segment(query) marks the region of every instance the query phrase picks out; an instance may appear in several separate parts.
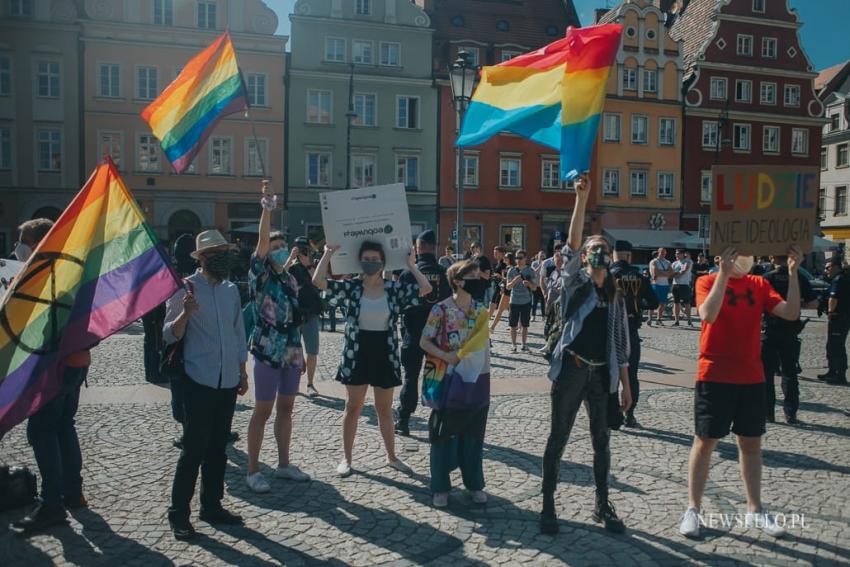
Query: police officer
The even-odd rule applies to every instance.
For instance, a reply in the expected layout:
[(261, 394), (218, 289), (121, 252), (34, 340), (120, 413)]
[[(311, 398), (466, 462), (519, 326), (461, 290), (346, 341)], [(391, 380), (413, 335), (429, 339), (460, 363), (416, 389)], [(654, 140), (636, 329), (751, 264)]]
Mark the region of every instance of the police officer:
[[(424, 353), (419, 346), (421, 335), (432, 307), (452, 294), (446, 276), (446, 270), (438, 261), (435, 255), (436, 247), (436, 234), (431, 230), (426, 230), (419, 235), (416, 242), (417, 260), (417, 267), (432, 285), (432, 292), (422, 299), (420, 305), (409, 307), (403, 314), (403, 340), (401, 350), (401, 360), (404, 372), (395, 431), (404, 436), (409, 436), (409, 419), (416, 409), (419, 395), (418, 382), (424, 358)], [(408, 270), (399, 277), (401, 282), (415, 281)]]
[(642, 323), (642, 311), (646, 309), (650, 310), (650, 315), (658, 306), (659, 302), (648, 278), (642, 275), (638, 269), (630, 264), (632, 253), (632, 244), (622, 239), (615, 242), (613, 257), (614, 261), (609, 268), (615, 278), (619, 289), (625, 299), (627, 309), (630, 335), (629, 379), (632, 398), (631, 407), (626, 411), (625, 426), (630, 427), (639, 427), (634, 415), (634, 410), (639, 397), (638, 367), (641, 355), (640, 340), (638, 331)]
[[(783, 408), (787, 424), (796, 424), (799, 404), (799, 390), (797, 361), (799, 340), (798, 336), (803, 326), (799, 318), (794, 322), (765, 314), (761, 347), (761, 354), (766, 383), (766, 420), (771, 423), (775, 423), (775, 407), (776, 399), (774, 381), (777, 370), (782, 374)], [(787, 298), (789, 279), (787, 256), (774, 256), (773, 261), (774, 268), (763, 276), (783, 298)], [(817, 295), (812, 289), (807, 279), (798, 272), (801, 308), (817, 308)]]
[(827, 267), (831, 282), (827, 306), (828, 325), (827, 352), (828, 365), (829, 369), (827, 373), (818, 377), (830, 384), (847, 384), (846, 373), (848, 365), (846, 347), (847, 336), (850, 329), (850, 278), (843, 272), (841, 258), (835, 255), (830, 261)]

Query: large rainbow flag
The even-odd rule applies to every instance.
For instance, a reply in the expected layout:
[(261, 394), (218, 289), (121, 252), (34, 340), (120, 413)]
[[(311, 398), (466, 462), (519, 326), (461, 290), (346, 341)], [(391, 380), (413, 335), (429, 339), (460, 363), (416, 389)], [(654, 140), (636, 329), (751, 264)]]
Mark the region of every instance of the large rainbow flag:
[(52, 399), (61, 389), (63, 361), (68, 355), (88, 349), (159, 305), (181, 286), (137, 205), (110, 159), (105, 158), (39, 245), (0, 303), (0, 437)]
[(606, 24), (580, 28), (568, 28), (566, 37), (542, 48), (497, 65), (484, 67), (481, 72), (480, 82), (468, 107), (457, 142), (458, 146), (478, 145), (500, 132), (508, 131), (560, 151), (561, 157), (560, 171), (562, 180), (568, 180), (589, 169), (592, 150), (598, 129), (609, 73), (620, 45), (622, 26), (618, 24)]
[(177, 78), (151, 103), (141, 112), (141, 117), (150, 127), (152, 132), (160, 141), (163, 151), (178, 174), (187, 169), (217, 124), (224, 116), (248, 109), (246, 90), (237, 63), (235, 51), (229, 33), (225, 32), (216, 41), (187, 63)]

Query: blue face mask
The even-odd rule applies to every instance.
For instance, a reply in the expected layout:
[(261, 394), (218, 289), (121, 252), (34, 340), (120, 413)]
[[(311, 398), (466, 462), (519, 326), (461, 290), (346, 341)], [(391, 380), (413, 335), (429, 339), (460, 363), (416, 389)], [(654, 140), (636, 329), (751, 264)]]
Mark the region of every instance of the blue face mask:
[(271, 252), (270, 255), (271, 261), (278, 265), (283, 266), (289, 258), (290, 253), (289, 249), (285, 248), (280, 248)]

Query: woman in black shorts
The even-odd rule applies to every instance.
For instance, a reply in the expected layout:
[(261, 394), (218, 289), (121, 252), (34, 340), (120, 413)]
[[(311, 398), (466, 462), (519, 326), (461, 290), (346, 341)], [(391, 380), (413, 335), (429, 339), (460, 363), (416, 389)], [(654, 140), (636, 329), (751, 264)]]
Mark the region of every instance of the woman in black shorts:
[(509, 305), (511, 290), (506, 288), (505, 279), (508, 271), (515, 266), (515, 257), (513, 253), (509, 252), (505, 254), (504, 266), (501, 272), (500, 295), (494, 319), (491, 325), (491, 333), (495, 330), (500, 320), (502, 315), (509, 307)]

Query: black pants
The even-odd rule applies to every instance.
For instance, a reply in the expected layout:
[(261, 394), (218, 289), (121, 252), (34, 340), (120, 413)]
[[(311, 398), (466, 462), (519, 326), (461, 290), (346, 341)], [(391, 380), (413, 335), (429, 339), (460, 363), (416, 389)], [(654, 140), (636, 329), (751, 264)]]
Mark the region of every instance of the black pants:
[(159, 366), (161, 358), (162, 338), (162, 333), (165, 311), (165, 306), (162, 304), (144, 316), (142, 318), (144, 333), (144, 340), (143, 345), (145, 373), (146, 380), (150, 382), (159, 382), (161, 379), (159, 371)]
[(785, 417), (796, 417), (799, 406), (799, 386), (797, 370), (798, 339), (794, 333), (770, 333), (762, 336), (761, 355), (764, 370), (766, 386), (765, 405), (767, 420), (774, 420), (776, 399), (775, 388), (775, 374), (780, 370), (782, 378), (783, 406)]
[(608, 476), (610, 464), (608, 416), (608, 395), (609, 374), (607, 366), (597, 367), (577, 366), (570, 355), (566, 355), (562, 369), (557, 381), (551, 387), (551, 428), (543, 459), (543, 495), (553, 495), (559, 478), (561, 459), (582, 401), (588, 413), (591, 439), (594, 453), (593, 470), (598, 499), (608, 499)]
[(532, 294), (532, 302), (531, 315), (535, 317), (539, 306), (539, 310), (541, 317), (545, 316), (545, 300), (543, 296), (542, 290), (538, 287)]
[(216, 389), (203, 386), (187, 378), (184, 384), (184, 421), (183, 448), (177, 464), (172, 491), (172, 501), (168, 517), (179, 520), (188, 520), (190, 513), (190, 505), (194, 492), (199, 470), (201, 474), (201, 488), (200, 497), (202, 509), (217, 509), (224, 495), (224, 477), (227, 459), (225, 451), (235, 407), (236, 389)]
[(638, 376), (638, 372), (641, 355), (641, 345), (637, 329), (630, 331), (630, 351), (628, 375), (632, 400), (632, 405), (627, 411), (627, 415), (634, 417), (634, 412), (639, 399), (640, 387)]
[(401, 361), (403, 369), (403, 384), (400, 392), (398, 418), (406, 421), (416, 410), (418, 402), (419, 392), (418, 384), (425, 354), (419, 345), (421, 336), (414, 333), (405, 332), (401, 352)]
[(828, 322), (827, 355), (829, 372), (835, 375), (841, 376), (845, 376), (848, 366), (846, 346), (847, 337), (850, 330), (850, 325), (846, 319), (842, 317), (833, 316)]

